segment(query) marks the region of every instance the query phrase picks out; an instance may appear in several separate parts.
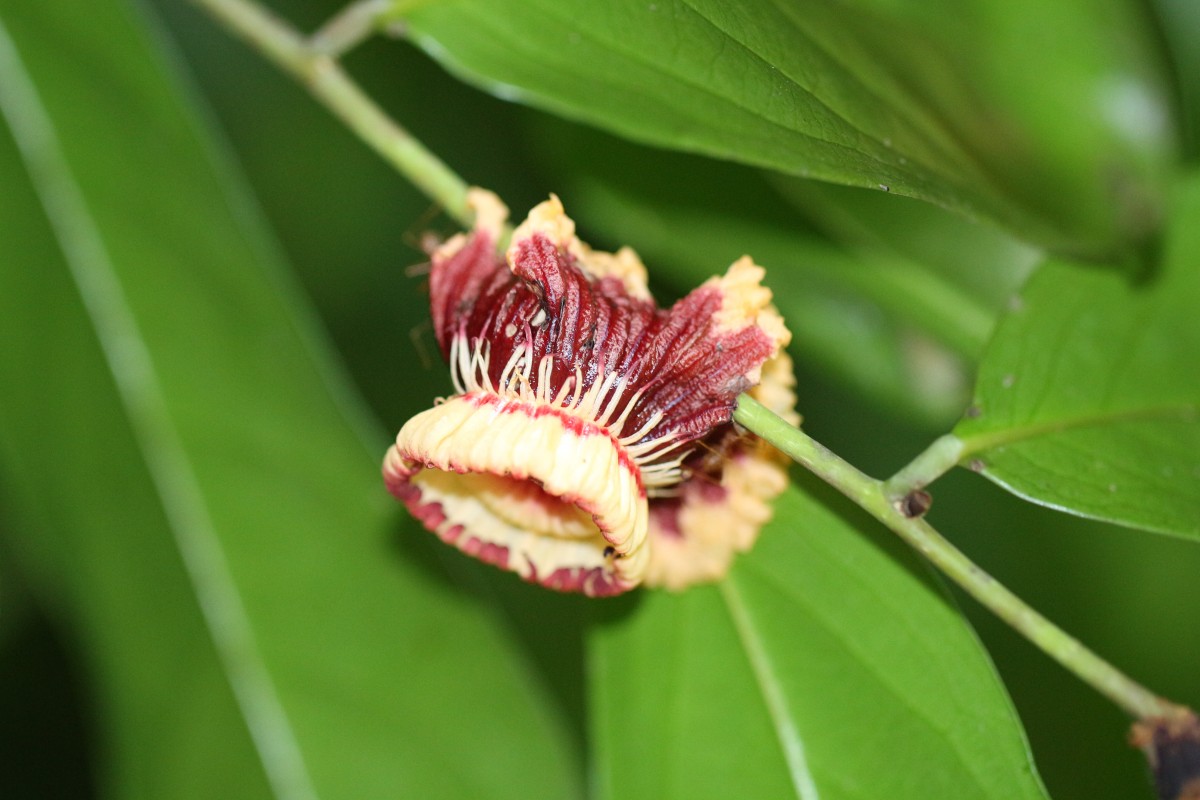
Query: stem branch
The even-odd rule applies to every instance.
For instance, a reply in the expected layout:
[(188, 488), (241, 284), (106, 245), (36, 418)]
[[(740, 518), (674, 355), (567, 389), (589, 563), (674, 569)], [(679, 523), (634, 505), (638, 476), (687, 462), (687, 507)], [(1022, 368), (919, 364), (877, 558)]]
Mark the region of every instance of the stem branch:
[(375, 33), (383, 16), (392, 6), (391, 0), (356, 0), (335, 15), (310, 37), (310, 44), (313, 49), (335, 59), (341, 57)]
[(935, 440), (929, 447), (893, 476), (885, 482), (884, 489), (888, 496), (894, 499), (902, 498), (911, 492), (925, 487), (954, 467), (961, 460), (964, 450), (964, 442), (954, 434), (946, 434)]
[(941, 474), (943, 456), (956, 450), (953, 442), (933, 446), (927, 459), (918, 458), (915, 468), (902, 470), (888, 485), (864, 474), (745, 394), (740, 397), (734, 420), (772, 444), (837, 489), (906, 541), (965, 591), (1052, 658), (1135, 718), (1177, 717), (1187, 710), (1158, 696), (1128, 677), (1023, 601), (968, 558), (923, 519), (907, 517), (888, 488), (892, 483), (905, 484), (913, 478)]

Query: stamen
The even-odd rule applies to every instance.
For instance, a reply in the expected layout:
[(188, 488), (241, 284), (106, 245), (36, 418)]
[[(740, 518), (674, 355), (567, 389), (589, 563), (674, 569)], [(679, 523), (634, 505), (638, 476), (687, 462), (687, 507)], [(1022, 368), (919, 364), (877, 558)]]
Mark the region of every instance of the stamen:
[(596, 422), (601, 398), (609, 391), (616, 380), (616, 373), (610, 373), (603, 381), (594, 383), (584, 397), (578, 410), (581, 416)]
[[(573, 403), (569, 410), (580, 414), (584, 404), (596, 389), (598, 384), (594, 383), (585, 390), (573, 398)], [(580, 385), (582, 388), (582, 381)]]
[[(608, 420), (615, 412), (622, 398), (627, 382), (624, 377), (614, 381), (613, 393), (603, 412), (597, 419), (598, 424), (607, 426)], [(617, 427), (612, 430), (619, 431), (621, 427)], [(616, 372), (610, 374), (611, 377), (616, 375)]]
[(515, 373), (518, 368), (521, 359), (525, 354), (523, 350), (519, 349), (515, 349), (509, 359), (502, 371), (499, 381), (502, 390), (509, 390), (511, 385), (515, 379)]
[(681, 465), (689, 453), (685, 452), (671, 461), (653, 464), (641, 467), (643, 479), (647, 481), (647, 476), (653, 477), (657, 475), (665, 475), (670, 478), (677, 478), (681, 476)]
[(518, 385), (517, 394), (521, 400), (532, 400), (534, 393), (533, 387), (527, 375), (523, 372), (518, 372), (513, 375), (514, 380)]
[(626, 448), (626, 452), (640, 465), (644, 464), (648, 465), (675, 449), (690, 443), (677, 432), (673, 432), (662, 437), (645, 442), (639, 445), (634, 445)]
[(490, 341), (481, 339), (476, 346), (476, 351), (473, 360), (473, 366), (477, 367), (481, 378), (480, 383), (480, 388), (484, 388), (491, 393), (497, 393), (491, 381), (488, 371), (490, 360), (491, 345)]
[(460, 362), (462, 351), (462, 342), (465, 337), (455, 336), (451, 339), (450, 350), (450, 369), (451, 379), (457, 395), (465, 393), (465, 388), (460, 376), (461, 368)]
[(585, 405), (590, 408), (591, 404), (591, 399), (599, 387), (599, 383), (593, 382), (594, 383), (579, 395), (571, 409), (572, 411), (581, 416), (589, 416), (585, 411)]
[(525, 340), (524, 357), (522, 364), (522, 376), (524, 380), (524, 385), (528, 387), (532, 390), (532, 371), (533, 353), (532, 336), (527, 336)]
[(574, 370), (575, 388), (570, 401), (564, 408), (569, 409), (573, 409), (581, 399), (583, 391), (583, 374), (580, 366), (576, 365)]
[(536, 389), (536, 399), (548, 403), (550, 398), (549, 393), (551, 386), (552, 376), (554, 363), (552, 355), (544, 355), (539, 363), (538, 374), (538, 385)]
[(631, 451), (637, 447), (634, 443), (638, 442), (652, 431), (662, 420), (664, 416), (663, 411), (656, 411), (644, 425), (639, 430), (634, 433), (619, 439), (620, 444)]
[(620, 417), (610, 426), (612, 430), (618, 432), (623, 429), (628, 417), (637, 406), (645, 391), (645, 386), (634, 393), (627, 403), (624, 411)]
[(577, 378), (574, 376), (568, 376), (568, 377), (553, 400), (550, 405), (561, 408), (565, 408), (564, 401), (572, 388), (577, 385)]
[(678, 493), (682, 478), (682, 474), (677, 469), (666, 473), (643, 476), (643, 485), (647, 492), (647, 495), (656, 497), (671, 496)]

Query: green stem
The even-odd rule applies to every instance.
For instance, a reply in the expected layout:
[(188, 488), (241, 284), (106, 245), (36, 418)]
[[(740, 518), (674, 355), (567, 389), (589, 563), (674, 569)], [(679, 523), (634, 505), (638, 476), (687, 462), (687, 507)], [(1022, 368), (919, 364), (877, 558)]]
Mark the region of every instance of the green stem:
[(924, 451), (886, 482), (884, 486), (885, 493), (894, 500), (905, 497), (912, 491), (924, 488), (951, 469), (961, 460), (964, 450), (964, 442), (954, 434), (947, 434), (938, 438)]
[[(975, 599), (1075, 675), (1135, 718), (1175, 717), (1186, 710), (1158, 696), (1128, 677), (1024, 602), (968, 558), (922, 519), (907, 517), (886, 484), (864, 474), (745, 394), (740, 397), (734, 420), (767, 441), (833, 486), (902, 538)], [(930, 448), (936, 452), (910, 472), (914, 475), (934, 474), (941, 466), (945, 454), (956, 449), (951, 443)]]
[[(302, 83), (316, 98), (424, 193), (442, 206), (446, 213), (466, 227), (471, 227), (473, 216), (466, 202), (467, 184), (442, 161), (381, 110), (344, 71), (324, 48), (331, 46), (327, 35), (314, 44), (288, 25), (249, 0), (192, 0), (206, 9), (219, 21), (247, 41), (271, 61)], [(337, 51), (355, 41), (354, 35), (334, 37), (333, 49)]]
[(313, 49), (333, 59), (339, 58), (367, 39), (377, 31), (385, 13), (393, 6), (392, 0), (357, 0), (347, 6), (333, 17), (311, 36), (310, 43)]

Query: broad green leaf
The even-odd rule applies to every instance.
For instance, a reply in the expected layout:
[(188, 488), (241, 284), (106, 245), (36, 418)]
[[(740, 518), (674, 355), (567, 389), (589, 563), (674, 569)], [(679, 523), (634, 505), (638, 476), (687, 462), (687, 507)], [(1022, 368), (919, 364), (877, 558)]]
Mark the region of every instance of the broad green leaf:
[(5, 187), (0, 243), (0, 473), (24, 524), (7, 535), (44, 597), (78, 635), (95, 677), (111, 795), (153, 797), (571, 797), (579, 793), (569, 732), (499, 617), (455, 586), (433, 541), (385, 495), (377, 472), (385, 437), (365, 421), (322, 348), (303, 302), (265, 246), (245, 198), (233, 197), (221, 163), (144, 27), (155, 25), (116, 0), (89, 4), (86, 15), (66, 4), (0, 1), (0, 161)]
[[(98, 731), (110, 756), (98, 769), (106, 796), (169, 796), (200, 800), (229, 790), (247, 798), (272, 796), (266, 776), (191, 591), (148, 467), (139, 452), (98, 344), (6, 126), (0, 125), (0, 181), (6, 195), (0, 219), (0, 328), (5, 339), (0, 354), (0, 484), (9, 503), (4, 554), (19, 557), (7, 566), (26, 572), (42, 603), (77, 635), (88, 662)], [(7, 9), (0, 16), (0, 73), (11, 88), (11, 43), (3, 26), (10, 21)]]
[(405, 18), (417, 42), (457, 73), (500, 94), (605, 128), (638, 141), (730, 159), (795, 175), (898, 193), (1002, 221), (1024, 238), (1064, 251), (1101, 259), (1121, 255), (1153, 235), (1160, 220), (1163, 174), (1172, 157), (1174, 134), (1153, 42), (1139, 8), (1122, 0), (1071, 0), (1050, 4), (1032, 0), (985, 0), (900, 3), (893, 0), (858, 0), (852, 3), (691, 0), (591, 2), (584, 0), (462, 0), (417, 4), (396, 0), (394, 13)]
[(1175, 194), (1170, 225), (1159, 265), (1152, 273), (1135, 277), (1098, 273), (1068, 262), (1050, 261), (1039, 269), (999, 327), (980, 368), (973, 412), (954, 429), (966, 446), (964, 461), (996, 482), (1030, 500), (1073, 513), (1165, 533), (1200, 536), (1200, 296), (1200, 177), (1192, 174)]
[(1018, 721), (985, 653), (953, 604), (905, 547), (882, 531), (867, 533), (801, 490), (792, 488), (782, 497), (758, 544), (720, 585), (692, 589), (683, 594), (647, 593), (597, 626), (592, 637), (593, 725), (599, 798), (639, 799), (757, 797), (836, 800), (960, 798), (1044, 798)]

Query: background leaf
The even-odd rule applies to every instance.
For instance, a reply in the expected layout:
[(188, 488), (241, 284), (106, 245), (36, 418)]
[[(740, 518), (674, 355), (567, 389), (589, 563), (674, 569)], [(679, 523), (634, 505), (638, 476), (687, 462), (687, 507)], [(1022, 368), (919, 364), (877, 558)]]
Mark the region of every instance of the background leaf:
[(1193, 163), (1200, 155), (1200, 6), (1189, 0), (1155, 0), (1152, 5), (1157, 13), (1159, 26), (1173, 67), (1174, 79), (1187, 155)]
[[(161, 794), (200, 798), (230, 787), (247, 797), (270, 796), (263, 769), (189, 587), (162, 508), (103, 359), (46, 220), (38, 214), (35, 195), (5, 127), (0, 148), (0, 172), (9, 211), (0, 230), (0, 247), (8, 266), (0, 272), (0, 301), (6, 345), (0, 349), (0, 371), (28, 379), (0, 381), (0, 454), (11, 529), (5, 531), (5, 556), (16, 557), (57, 620), (72, 632), (71, 649), (88, 654), (94, 722), (112, 754), (100, 776), (108, 793)], [(48, 789), (42, 781), (10, 787), (16, 797), (34, 797)], [(0, 52), (8, 44), (0, 27)], [(14, 80), (5, 63), (5, 82)], [(45, 487), (63, 487), (52, 495)]]
[(783, 496), (759, 543), (720, 585), (694, 589), (683, 595), (648, 594), (594, 631), (592, 642), (594, 725), (601, 798), (731, 797), (868, 798), (1046, 798), (1030, 762), (1019, 724), (983, 650), (951, 601), (903, 546), (868, 524), (867, 534), (838, 514), (847, 504), (820, 489), (820, 501), (793, 487)]
[(457, 72), (506, 97), (528, 102), (644, 142), (731, 159), (800, 176), (890, 191), (1001, 220), (1027, 240), (1090, 257), (1114, 257), (1152, 236), (1159, 222), (1164, 169), (1171, 162), (1173, 132), (1161, 76), (1139, 8), (1119, 0), (1077, 0), (1049, 5), (1035, 0), (907, 3), (867, 0), (851, 3), (722, 3), (711, 0), (604, 3), (459, 1), (447, 3), (395, 3), (423, 46)]
[[(47, 217), (15, 217), (4, 228), (3, 373), (26, 376), (0, 387), (5, 482), (22, 517), (13, 542), (80, 643), (99, 679), (102, 730), (115, 757), (106, 775), (109, 792), (142, 796), (267, 796), (349, 796), (573, 796), (578, 790), (577, 763), (563, 719), (499, 619), (453, 586), (433, 542), (379, 490), (378, 459), (385, 441), (330, 379), (336, 376), (295, 293), (253, 227), (258, 222), (223, 182), (225, 172), (125, 3), (94, 3), (86, 16), (60, 5), (7, 0), (0, 7), (4, 34), (0, 104)], [(6, 140), (7, 173), (26, 188)]]
[(1069, 263), (1052, 261), (1042, 266), (998, 329), (981, 366), (976, 392), (975, 413), (956, 428), (976, 469), (1020, 495), (1063, 510), (1161, 532), (1200, 536), (1200, 347), (1196, 310), (1200, 305), (1200, 227), (1200, 180), (1193, 174), (1178, 190), (1159, 269), (1139, 279), (1118, 275), (1103, 275)]

